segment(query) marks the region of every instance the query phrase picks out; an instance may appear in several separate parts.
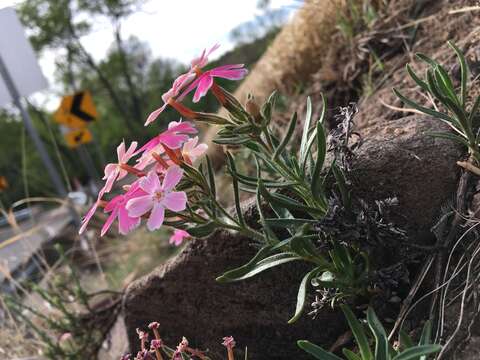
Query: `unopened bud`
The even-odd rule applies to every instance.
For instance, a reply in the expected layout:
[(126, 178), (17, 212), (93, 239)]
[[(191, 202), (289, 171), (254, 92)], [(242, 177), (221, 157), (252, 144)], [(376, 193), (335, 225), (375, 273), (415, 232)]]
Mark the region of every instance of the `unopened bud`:
[(248, 114), (252, 116), (256, 123), (257, 121), (257, 123), (261, 122), (261, 116), (260, 109), (258, 105), (255, 101), (253, 97), (251, 97), (246, 101), (245, 108)]

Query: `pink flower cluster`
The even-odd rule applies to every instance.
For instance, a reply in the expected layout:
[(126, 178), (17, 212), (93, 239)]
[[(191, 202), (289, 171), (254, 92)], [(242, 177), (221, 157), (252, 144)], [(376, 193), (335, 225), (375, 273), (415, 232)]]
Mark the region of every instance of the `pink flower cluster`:
[[(204, 352), (191, 347), (188, 341), (184, 336), (181, 341), (173, 351), (166, 347), (160, 335), (159, 326), (161, 325), (157, 322), (153, 322), (148, 325), (148, 328), (153, 332), (154, 338), (149, 342), (149, 334), (137, 328), (136, 330), (140, 341), (140, 350), (137, 354), (134, 359), (139, 360), (152, 359), (161, 360), (165, 359), (161, 351), (166, 349), (171, 351), (170, 360), (181, 360), (187, 357), (190, 359), (208, 360), (209, 358), (205, 356)], [(227, 349), (227, 356), (228, 360), (234, 360), (233, 348), (235, 347), (236, 343), (233, 337), (229, 336), (224, 338), (222, 343)], [(126, 354), (121, 357), (121, 360), (131, 360), (132, 358), (130, 354)]]
[[(101, 230), (101, 237), (109, 230), (115, 220), (117, 220), (120, 234), (126, 234), (139, 226), (144, 218), (148, 230), (152, 231), (160, 228), (164, 222), (167, 210), (177, 213), (187, 209), (187, 192), (175, 190), (183, 176), (182, 163), (192, 165), (195, 160), (206, 152), (208, 146), (199, 142), (196, 128), (190, 121), (171, 121), (167, 129), (159, 134), (139, 148), (137, 142), (132, 142), (127, 149), (124, 140), (117, 148), (117, 162), (106, 165), (104, 178), (105, 184), (99, 192), (97, 199), (83, 219), (80, 233), (84, 232), (89, 222), (99, 207), (103, 207), (104, 212), (109, 215)], [(203, 68), (208, 64), (208, 58), (219, 46), (215, 45), (209, 50), (204, 50), (200, 57), (193, 60), (189, 70), (177, 78), (170, 89), (162, 97), (164, 105), (150, 114), (145, 125), (152, 123), (169, 104), (183, 116), (194, 121), (196, 113), (181, 104), (184, 98), (195, 89), (193, 101), (197, 102), (211, 89), (218, 98), (221, 91), (214, 82), (214, 78), (238, 80), (244, 77), (248, 71), (241, 64), (227, 65), (204, 71)], [(169, 242), (178, 246), (189, 236), (188, 232), (176, 229)], [(114, 185), (122, 180), (128, 183), (122, 186), (123, 192), (107, 200), (103, 198), (114, 189)], [(136, 164), (128, 164), (136, 157)]]

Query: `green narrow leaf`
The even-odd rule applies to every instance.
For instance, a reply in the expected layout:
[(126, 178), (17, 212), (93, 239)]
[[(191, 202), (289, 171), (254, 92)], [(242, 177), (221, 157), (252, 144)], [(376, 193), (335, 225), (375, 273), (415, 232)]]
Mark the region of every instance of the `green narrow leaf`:
[(373, 360), (373, 355), (370, 348), (367, 337), (363, 328), (361, 324), (348, 306), (344, 305), (340, 305), (341, 308), (351, 329), (356, 341), (361, 355), (363, 360)]
[(213, 168), (210, 157), (207, 154), (206, 156), (207, 166), (207, 170), (210, 188), (212, 196), (215, 200), (216, 196), (216, 190), (215, 177)]
[(474, 105), (473, 105), (469, 115), (468, 121), (469, 121), (470, 126), (472, 126), (474, 118), (478, 111), (480, 104), (480, 96), (478, 96), (475, 101)]
[(406, 67), (407, 72), (410, 76), (417, 84), (419, 86), (425, 91), (429, 92), (429, 89), (427, 83), (420, 79), (416, 74), (409, 64), (407, 64)]
[(322, 183), (321, 172), (322, 171), (326, 155), (327, 146), (326, 141), (326, 136), (322, 122), (317, 122), (317, 157), (315, 162), (314, 169), (312, 175), (312, 180), (311, 187), (312, 195), (318, 200), (323, 196), (322, 187), (321, 188)]
[[(430, 320), (428, 320), (424, 325), (420, 339), (418, 345), (427, 345), (431, 344), (432, 330), (432, 324)], [(421, 356), (419, 360), (427, 360), (427, 356), (423, 355), (424, 356)]]
[(347, 210), (351, 208), (351, 201), (349, 193), (347, 188), (345, 175), (344, 174), (342, 170), (335, 164), (336, 163), (332, 164), (331, 169), (333, 173), (340, 191), (342, 199), (343, 204)]
[(279, 228), (283, 228), (291, 226), (295, 227), (299, 227), (304, 225), (306, 223), (318, 223), (318, 220), (311, 219), (295, 218), (268, 218), (264, 220), (272, 227)]
[(461, 106), (461, 103), (457, 97), (455, 93), (454, 86), (451, 80), (446, 71), (442, 66), (438, 65), (435, 69), (434, 71), (434, 75), (437, 82), (445, 95), (449, 97), (452, 101)]
[(345, 356), (346, 358), (347, 356), (347, 360), (362, 360), (362, 358), (356, 354), (354, 353), (350, 350), (346, 348), (343, 348), (342, 351)]
[(297, 114), (298, 113), (294, 112), (289, 123), (289, 126), (286, 134), (282, 141), (276, 149), (273, 155), (272, 160), (276, 160), (286, 147), (291, 139), (295, 129), (297, 121)]
[(415, 56), (424, 62), (428, 64), (433, 67), (435, 67), (438, 63), (436, 62), (432, 59), (425, 55), (421, 53), (416, 53)]
[(367, 311), (367, 322), (370, 328), (374, 335), (376, 341), (375, 350), (375, 359), (387, 359), (389, 352), (389, 345), (387, 336), (385, 330), (376, 315), (372, 308), (369, 307)]
[(461, 105), (465, 107), (466, 97), (467, 87), (468, 67), (467, 63), (463, 54), (459, 48), (452, 42), (448, 41), (448, 45), (454, 50), (460, 63), (461, 77)]
[(261, 178), (261, 170), (260, 165), (256, 156), (255, 155), (255, 159), (257, 170), (257, 178), (258, 178), (256, 194), (256, 204), (259, 215), (260, 222), (263, 228), (264, 233), (268, 242), (273, 243), (278, 243), (279, 241), (276, 235), (265, 221), (265, 217), (262, 206), (261, 201), (261, 195), (269, 194), (269, 191), (265, 187)]
[(426, 114), (443, 120), (450, 124), (454, 122), (452, 118), (445, 114), (426, 107), (422, 106), (407, 98), (394, 88), (393, 91), (397, 97), (399, 97), (402, 102), (411, 107), (421, 112)]
[(308, 137), (308, 133), (310, 128), (312, 115), (312, 107), (311, 98), (307, 96), (307, 102), (305, 118), (302, 136), (299, 153), (300, 157), (300, 164), (304, 163), (303, 162), (306, 157), (306, 149)]
[(237, 176), (235, 163), (232, 155), (228, 150), (226, 153), (227, 157), (227, 161), (228, 161), (231, 174), (232, 181), (232, 185), (234, 190), (234, 197), (235, 205), (237, 216), (239, 223), (241, 226), (245, 226), (245, 223), (243, 215), (241, 208), (240, 203), (239, 189)]
[(306, 274), (303, 278), (300, 284), (297, 296), (297, 301), (295, 313), (293, 317), (288, 321), (289, 325), (295, 322), (299, 319), (303, 312), (305, 305), (307, 294), (308, 285), (313, 276), (319, 271), (318, 267), (311, 271)]
[(426, 134), (431, 136), (434, 137), (446, 139), (453, 141), (458, 142), (462, 144), (467, 147), (469, 146), (469, 145), (466, 139), (458, 135), (453, 134), (444, 132), (427, 132)]
[(289, 262), (301, 260), (302, 258), (292, 253), (282, 253), (278, 254), (272, 255), (264, 259), (253, 265), (251, 269), (239, 276), (234, 278), (228, 275), (228, 277), (224, 277), (227, 273), (217, 278), (217, 281), (223, 282), (227, 282), (244, 280), (248, 278), (252, 277), (264, 271), (269, 269)]
[(440, 351), (442, 347), (440, 345), (436, 344), (434, 345), (428, 345), (416, 346), (412, 348), (410, 348), (404, 351), (393, 358), (392, 360), (414, 360), (420, 357), (420, 356), (427, 355), (439, 352)]
[(306, 340), (299, 340), (298, 342), (297, 340), (297, 345), (303, 350), (311, 355), (317, 359), (322, 360), (342, 360), (341, 358), (333, 354), (326, 351), (320, 347)]
[(226, 282), (233, 281), (237, 278), (247, 273), (252, 270), (255, 265), (260, 261), (271, 255), (272, 247), (271, 245), (266, 245), (260, 249), (254, 257), (247, 263), (237, 268), (228, 271), (216, 278), (216, 281), (221, 282)]
[(402, 329), (399, 331), (400, 339), (400, 345), (402, 350), (404, 350), (415, 346), (410, 336)]

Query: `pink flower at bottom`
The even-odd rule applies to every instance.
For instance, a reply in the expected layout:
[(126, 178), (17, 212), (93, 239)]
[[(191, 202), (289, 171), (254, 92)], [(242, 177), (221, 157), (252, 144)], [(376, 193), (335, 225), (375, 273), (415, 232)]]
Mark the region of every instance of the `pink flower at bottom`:
[(186, 193), (182, 191), (178, 192), (172, 190), (180, 181), (183, 175), (183, 171), (179, 166), (175, 165), (168, 168), (165, 173), (165, 177), (162, 184), (156, 171), (150, 171), (147, 176), (140, 179), (139, 184), (141, 189), (146, 192), (146, 195), (141, 196), (128, 200), (126, 207), (129, 216), (134, 218), (139, 217), (151, 211), (147, 223), (148, 230), (152, 231), (160, 228), (163, 223), (166, 209), (176, 212), (185, 210), (187, 201)]
[(169, 243), (174, 245), (176, 246), (180, 246), (184, 240), (186, 238), (190, 237), (190, 234), (186, 231), (178, 229), (175, 229), (173, 234), (172, 235), (169, 240)]

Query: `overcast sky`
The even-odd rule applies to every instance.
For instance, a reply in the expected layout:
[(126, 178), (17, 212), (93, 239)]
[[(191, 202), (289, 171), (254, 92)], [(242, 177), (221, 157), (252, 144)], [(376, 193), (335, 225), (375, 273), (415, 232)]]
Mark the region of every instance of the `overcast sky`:
[[(230, 49), (232, 45), (229, 41), (228, 36), (231, 30), (240, 24), (253, 19), (260, 12), (257, 8), (257, 0), (150, 0), (143, 6), (142, 11), (134, 14), (125, 21), (122, 28), (124, 38), (134, 35), (149, 45), (154, 57), (174, 58), (182, 62), (188, 63), (190, 59), (199, 54), (202, 49), (218, 42), (222, 45), (216, 56)], [(82, 39), (83, 44), (93, 55), (97, 60), (103, 57), (113, 40), (111, 26), (107, 23), (97, 23), (94, 27), (92, 33)], [(51, 83), (53, 79), (55, 54), (47, 51), (40, 60), (40, 64), (44, 73)], [(272, 8), (286, 7), (295, 9), (299, 6), (298, 0), (271, 0)], [(0, 0), (0, 8), (19, 4), (20, 0)], [(48, 103), (52, 104), (52, 98), (48, 96), (39, 98), (49, 98)]]

